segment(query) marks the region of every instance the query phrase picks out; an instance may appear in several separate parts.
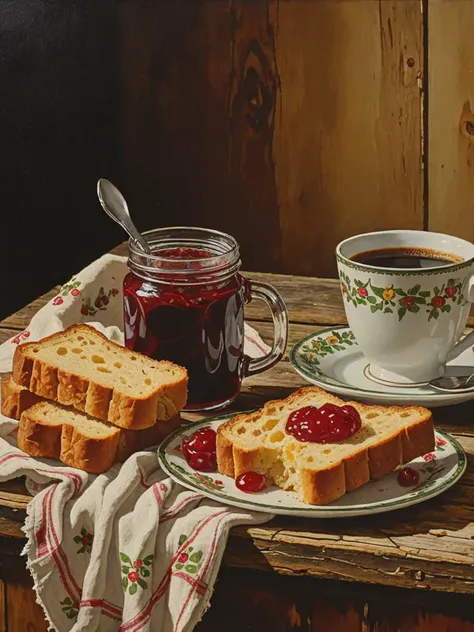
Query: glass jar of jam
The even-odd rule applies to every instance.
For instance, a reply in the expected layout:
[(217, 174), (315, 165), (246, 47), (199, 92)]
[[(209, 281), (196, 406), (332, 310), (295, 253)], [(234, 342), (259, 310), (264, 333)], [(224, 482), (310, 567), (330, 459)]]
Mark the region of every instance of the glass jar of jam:
[[(232, 402), (239, 393), (241, 382), (244, 377), (266, 370), (278, 362), (284, 354), (288, 335), (288, 319), (286, 307), (279, 293), (271, 285), (245, 280), (239, 272), (241, 262), (238, 244), (230, 235), (209, 229), (189, 227), (172, 227), (148, 231), (144, 235), (152, 251), (151, 255), (145, 254), (133, 240), (129, 242), (128, 273), (123, 281), (125, 343), (127, 347), (157, 359), (165, 359), (186, 367), (189, 377), (187, 410), (209, 410), (223, 407)], [(251, 359), (244, 355), (244, 304), (257, 297), (269, 305), (274, 324), (274, 342), (271, 351), (262, 358)]]

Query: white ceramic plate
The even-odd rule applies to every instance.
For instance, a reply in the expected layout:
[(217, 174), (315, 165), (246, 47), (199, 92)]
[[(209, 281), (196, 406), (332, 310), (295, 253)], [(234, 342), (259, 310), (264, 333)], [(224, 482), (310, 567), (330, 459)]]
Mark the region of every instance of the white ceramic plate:
[(193, 423), (172, 433), (161, 445), (158, 451), (158, 456), (161, 467), (179, 484), (223, 504), (274, 514), (301, 516), (313, 518), (346, 517), (382, 513), (417, 504), (441, 494), (455, 483), (464, 473), (466, 466), (466, 456), (459, 443), (444, 432), (436, 431), (436, 451), (415, 460), (408, 464), (419, 472), (420, 480), (417, 488), (405, 488), (398, 485), (396, 472), (389, 474), (381, 480), (368, 483), (357, 490), (326, 506), (312, 506), (302, 503), (294, 492), (286, 492), (275, 486), (266, 489), (261, 492), (250, 494), (242, 492), (236, 487), (233, 479), (217, 473), (200, 473), (189, 467), (180, 450), (181, 437), (188, 437), (199, 428), (209, 427), (215, 429), (232, 416), (225, 416)]
[[(360, 350), (351, 329), (347, 327), (333, 327), (322, 330), (299, 341), (290, 351), (290, 360), (295, 370), (308, 381), (323, 388), (327, 391), (349, 398), (371, 404), (417, 405), (431, 408), (462, 403), (474, 399), (474, 390), (455, 393), (447, 393), (435, 390), (428, 386), (400, 387), (379, 384), (370, 379), (367, 371), (369, 363)], [(447, 365), (446, 375), (465, 375), (474, 372), (474, 352), (469, 348)]]

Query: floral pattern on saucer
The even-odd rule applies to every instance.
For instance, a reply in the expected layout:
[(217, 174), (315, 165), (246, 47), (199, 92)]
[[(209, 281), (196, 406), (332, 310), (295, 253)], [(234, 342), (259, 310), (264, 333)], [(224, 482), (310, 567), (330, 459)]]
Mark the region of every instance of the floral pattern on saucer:
[(372, 313), (379, 311), (387, 314), (397, 312), (399, 321), (403, 319), (407, 313), (416, 313), (424, 309), (428, 315), (428, 322), (432, 319), (438, 319), (441, 313), (448, 313), (452, 310), (450, 302), (463, 306), (466, 302), (463, 292), (463, 284), (459, 278), (452, 278), (440, 287), (436, 286), (431, 289), (422, 289), (420, 284), (415, 285), (406, 291), (393, 285), (385, 287), (376, 287), (369, 278), (365, 283), (357, 279), (352, 279), (341, 269), (340, 276), (342, 294), (346, 301), (352, 303), (354, 307), (363, 306), (369, 306)]
[[(427, 385), (413, 387), (378, 384), (370, 378), (370, 364), (361, 351), (351, 327), (337, 326), (315, 332), (296, 343), (290, 352), (290, 361), (294, 369), (309, 382), (340, 396), (371, 404), (398, 405), (407, 405), (414, 404), (431, 408), (456, 404), (474, 399), (474, 390), (448, 393), (433, 389)], [(446, 375), (465, 375), (471, 369), (474, 374), (474, 355), (470, 347), (448, 364)]]

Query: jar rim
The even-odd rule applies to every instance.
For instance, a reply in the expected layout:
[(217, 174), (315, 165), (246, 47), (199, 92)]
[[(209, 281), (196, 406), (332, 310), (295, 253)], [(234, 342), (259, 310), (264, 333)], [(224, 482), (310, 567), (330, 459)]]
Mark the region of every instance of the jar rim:
[[(207, 237), (219, 239), (223, 242), (227, 242), (228, 247), (220, 252), (211, 252), (211, 256), (205, 259), (212, 266), (212, 260), (220, 258), (224, 255), (232, 255), (234, 252), (239, 257), (239, 246), (237, 240), (232, 236), (226, 233), (213, 229), (203, 227), (189, 226), (172, 226), (147, 230), (142, 233), (148, 244), (153, 245), (162, 241), (164, 236), (169, 234), (171, 239), (178, 239), (179, 232), (188, 233), (195, 236), (196, 241), (204, 241)], [(156, 262), (161, 261), (166, 262), (170, 261), (169, 257), (164, 257), (154, 253), (149, 254), (142, 251), (133, 238), (129, 238), (129, 249), (133, 254), (141, 256)], [(180, 262), (190, 262), (195, 261), (199, 258), (194, 257), (186, 258), (180, 257)], [(148, 239), (152, 236), (156, 237), (156, 239)], [(198, 236), (199, 232), (202, 234), (200, 238)], [(176, 236), (172, 236), (174, 232)]]
[(142, 233), (152, 250), (158, 246), (160, 250), (169, 250), (175, 248), (190, 248), (207, 251), (211, 255), (207, 257), (184, 257), (174, 258), (153, 253), (144, 253), (135, 240), (129, 239), (129, 267), (137, 275), (148, 280), (153, 280), (160, 276), (163, 283), (167, 277), (169, 283), (182, 282), (187, 284), (194, 283), (205, 283), (211, 281), (223, 280), (236, 273), (239, 269), (241, 264), (239, 246), (235, 238), (228, 234), (212, 229), (189, 226), (173, 226), (149, 230)]

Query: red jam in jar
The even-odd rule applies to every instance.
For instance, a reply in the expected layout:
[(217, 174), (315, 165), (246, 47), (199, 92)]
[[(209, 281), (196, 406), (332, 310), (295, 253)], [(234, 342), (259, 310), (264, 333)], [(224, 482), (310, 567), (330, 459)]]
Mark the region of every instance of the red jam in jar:
[(320, 407), (306, 406), (290, 414), (286, 424), (286, 432), (302, 442), (310, 442), (322, 444), (340, 442), (354, 435), (361, 427), (361, 417), (355, 408), (349, 405), (342, 406), (342, 407), (327, 403)]
[(210, 428), (204, 428), (193, 433), (189, 439), (182, 438), (182, 453), (189, 466), (196, 470), (200, 471), (211, 472), (217, 470), (216, 447), (216, 432)]
[(125, 344), (129, 348), (159, 360), (168, 360), (186, 368), (189, 376), (187, 410), (199, 410), (217, 408), (227, 404), (239, 393), (242, 374), (244, 334), (244, 304), (247, 299), (247, 284), (239, 273), (240, 257), (236, 242), (230, 236), (205, 229), (170, 228), (151, 231), (148, 241), (154, 254), (148, 256), (131, 243), (128, 263), (130, 270), (123, 282)]

